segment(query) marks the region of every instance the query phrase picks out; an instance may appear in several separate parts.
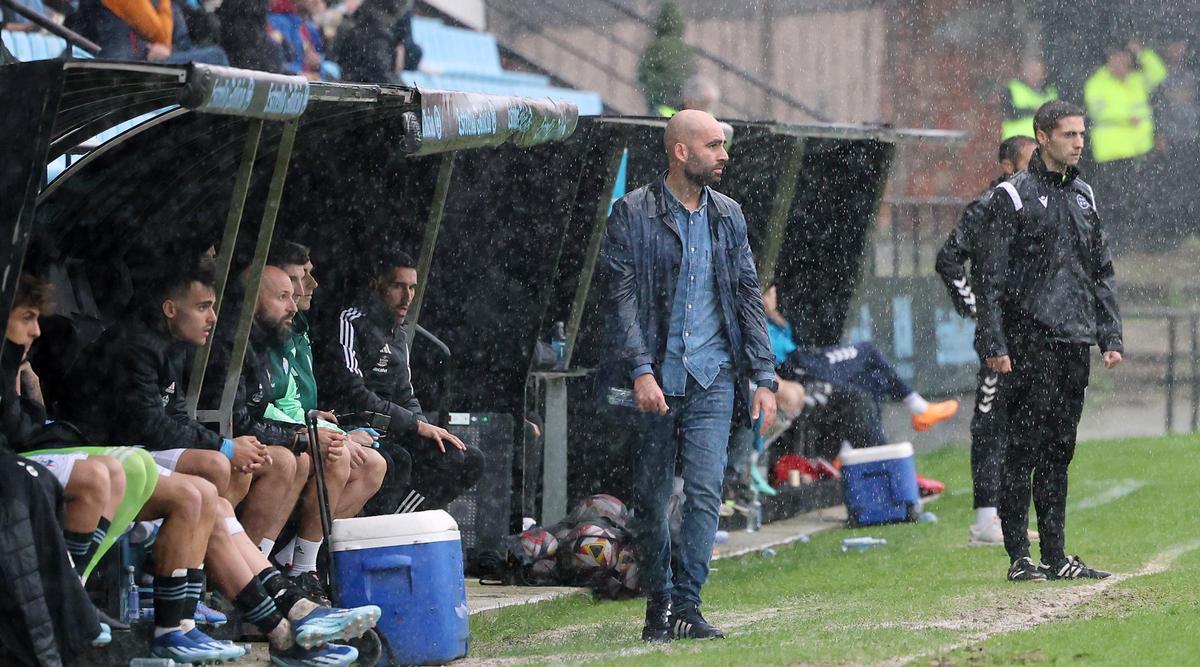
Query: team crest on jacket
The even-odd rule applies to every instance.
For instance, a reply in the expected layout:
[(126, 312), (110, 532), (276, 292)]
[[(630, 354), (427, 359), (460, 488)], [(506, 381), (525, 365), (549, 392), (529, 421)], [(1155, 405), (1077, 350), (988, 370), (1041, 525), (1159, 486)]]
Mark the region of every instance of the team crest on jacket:
[(1091, 208), (1090, 204), (1085, 196), (1081, 194), (1077, 193), (1076, 198), (1077, 205), (1083, 210), (1088, 210)]

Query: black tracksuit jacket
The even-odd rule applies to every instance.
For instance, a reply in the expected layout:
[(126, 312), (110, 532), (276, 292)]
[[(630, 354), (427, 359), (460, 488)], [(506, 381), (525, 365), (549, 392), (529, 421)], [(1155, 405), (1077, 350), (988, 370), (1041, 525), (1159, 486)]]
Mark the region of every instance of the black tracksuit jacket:
[(219, 450), (224, 442), (221, 435), (186, 415), (186, 372), (191, 362), (191, 345), (173, 339), (159, 313), (148, 311), (114, 325), (89, 346), (71, 373), (73, 397), (68, 403), (68, 416), (93, 442), (137, 445), (153, 451), (181, 448)]
[(1033, 155), (1028, 169), (997, 185), (972, 241), (974, 248), (972, 276), (977, 308), (976, 350), (984, 358), (1008, 355), (1008, 336), (1012, 327), (1026, 327), (1053, 341), (1099, 345), (1103, 351), (1123, 351), (1122, 328), (1116, 299), (1113, 261), (1096, 207), (1092, 188), (1078, 177), (1078, 170), (1071, 166), (1065, 174), (1048, 171), (1038, 149)]
[(948, 289), (952, 303), (960, 316), (974, 318), (976, 314), (976, 299), (970, 283), (966, 265), (971, 259), (973, 244), (972, 239), (980, 220), (986, 212), (993, 194), (993, 189), (1005, 178), (998, 178), (992, 182), (987, 190), (974, 200), (967, 204), (958, 223), (946, 240), (936, 256), (935, 269)]
[(413, 389), (409, 364), (409, 351), (405, 329), (384, 305), (373, 301), (368, 307), (348, 307), (341, 311), (335, 321), (326, 323), (320, 345), (314, 345), (319, 377), (322, 383), (322, 396), (328, 399), (338, 414), (372, 412), (390, 416), (389, 434), (415, 434), (419, 423), (427, 420)]

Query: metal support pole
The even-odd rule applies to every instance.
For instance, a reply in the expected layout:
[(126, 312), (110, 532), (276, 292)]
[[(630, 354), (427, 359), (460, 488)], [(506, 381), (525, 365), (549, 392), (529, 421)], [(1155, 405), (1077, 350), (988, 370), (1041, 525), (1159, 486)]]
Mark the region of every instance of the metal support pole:
[(1168, 327), (1168, 352), (1165, 381), (1166, 389), (1166, 433), (1171, 434), (1173, 427), (1176, 371), (1175, 367), (1176, 363), (1177, 345), (1176, 318), (1173, 314), (1167, 317)]
[(761, 254), (758, 270), (760, 284), (765, 286), (773, 283), (791, 209), (796, 195), (798, 179), (802, 169), (805, 147), (803, 140), (795, 137), (783, 158), (783, 166), (772, 203), (772, 208), (768, 218), (765, 240)]
[(1196, 432), (1200, 423), (1200, 314), (1193, 312), (1190, 318), (1190, 371), (1191, 399), (1190, 432)]
[(546, 403), (543, 464), (542, 526), (552, 526), (567, 515), (567, 476), (568, 472), (567, 457), (567, 378), (562, 376), (544, 378)]
[(455, 151), (443, 154), (425, 228), (417, 265), (418, 280), (415, 295), (406, 318), (408, 344), (411, 348), (416, 330), (436, 246), (454, 167)]
[[(216, 259), (215, 291), (216, 297), (214, 312), (219, 317), (237, 238), (244, 211), (244, 207), (259, 145), (263, 123), (262, 119), (253, 119), (248, 122), (238, 171), (236, 175), (229, 208), (220, 247)], [(196, 417), (199, 399), (203, 386), (207, 366), (214, 342), (211, 334), (205, 346), (198, 351), (194, 358), (186, 399), (187, 414), (192, 418)]]
[[(584, 258), (572, 303), (565, 332), (566, 336), (563, 367), (569, 368), (595, 270), (601, 246), (607, 229), (608, 213), (611, 204), (610, 197), (600, 196), (597, 202), (588, 247)], [(604, 184), (612, 185), (619, 168), (626, 148), (623, 142), (613, 143), (605, 168)], [(611, 188), (604, 191), (611, 196)]]
[(284, 123), (277, 154), (252, 260), (246, 274), (246, 293), (239, 316), (232, 354), (224, 381), (220, 407), (220, 420), (221, 432), (227, 436), (232, 434), (232, 410), (235, 399), (257, 300), (258, 287), (272, 241), (277, 214), (281, 203), (283, 189), (298, 127), (298, 120), (291, 120)]

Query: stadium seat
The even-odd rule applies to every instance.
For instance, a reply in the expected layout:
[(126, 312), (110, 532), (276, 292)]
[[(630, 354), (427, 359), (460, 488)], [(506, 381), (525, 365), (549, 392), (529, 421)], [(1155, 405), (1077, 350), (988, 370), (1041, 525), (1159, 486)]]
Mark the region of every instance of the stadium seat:
[(535, 73), (505, 71), (502, 66), (499, 49), (494, 35), (446, 25), (441, 20), (425, 17), (413, 17), (413, 37), (422, 50), (422, 72), (403, 72), (402, 79), (406, 84), (424, 88), (539, 98), (549, 98), (570, 101), (578, 107), (581, 115), (597, 115), (603, 112), (603, 102), (599, 93), (553, 86), (547, 76)]
[(54, 59), (61, 57), (66, 48), (66, 40), (41, 32), (5, 31), (0, 31), (0, 38), (5, 46), (18, 60), (23, 62)]

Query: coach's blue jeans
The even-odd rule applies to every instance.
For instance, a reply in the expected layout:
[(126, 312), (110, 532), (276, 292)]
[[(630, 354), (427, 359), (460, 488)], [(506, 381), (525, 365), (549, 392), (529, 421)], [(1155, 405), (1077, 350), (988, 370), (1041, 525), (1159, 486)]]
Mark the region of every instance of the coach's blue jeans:
[[(735, 392), (735, 379), (733, 371), (724, 367), (707, 390), (689, 376), (684, 396), (666, 396), (669, 412), (666, 416), (639, 414), (640, 440), (634, 456), (634, 532), (638, 555), (642, 590), (649, 595), (670, 593), (676, 607), (700, 604), (700, 591), (707, 578), (716, 529)], [(667, 510), (674, 475), (677, 447), (682, 449), (685, 502), (682, 511), (682, 526), (677, 557), (680, 571), (672, 573), (671, 544)]]

